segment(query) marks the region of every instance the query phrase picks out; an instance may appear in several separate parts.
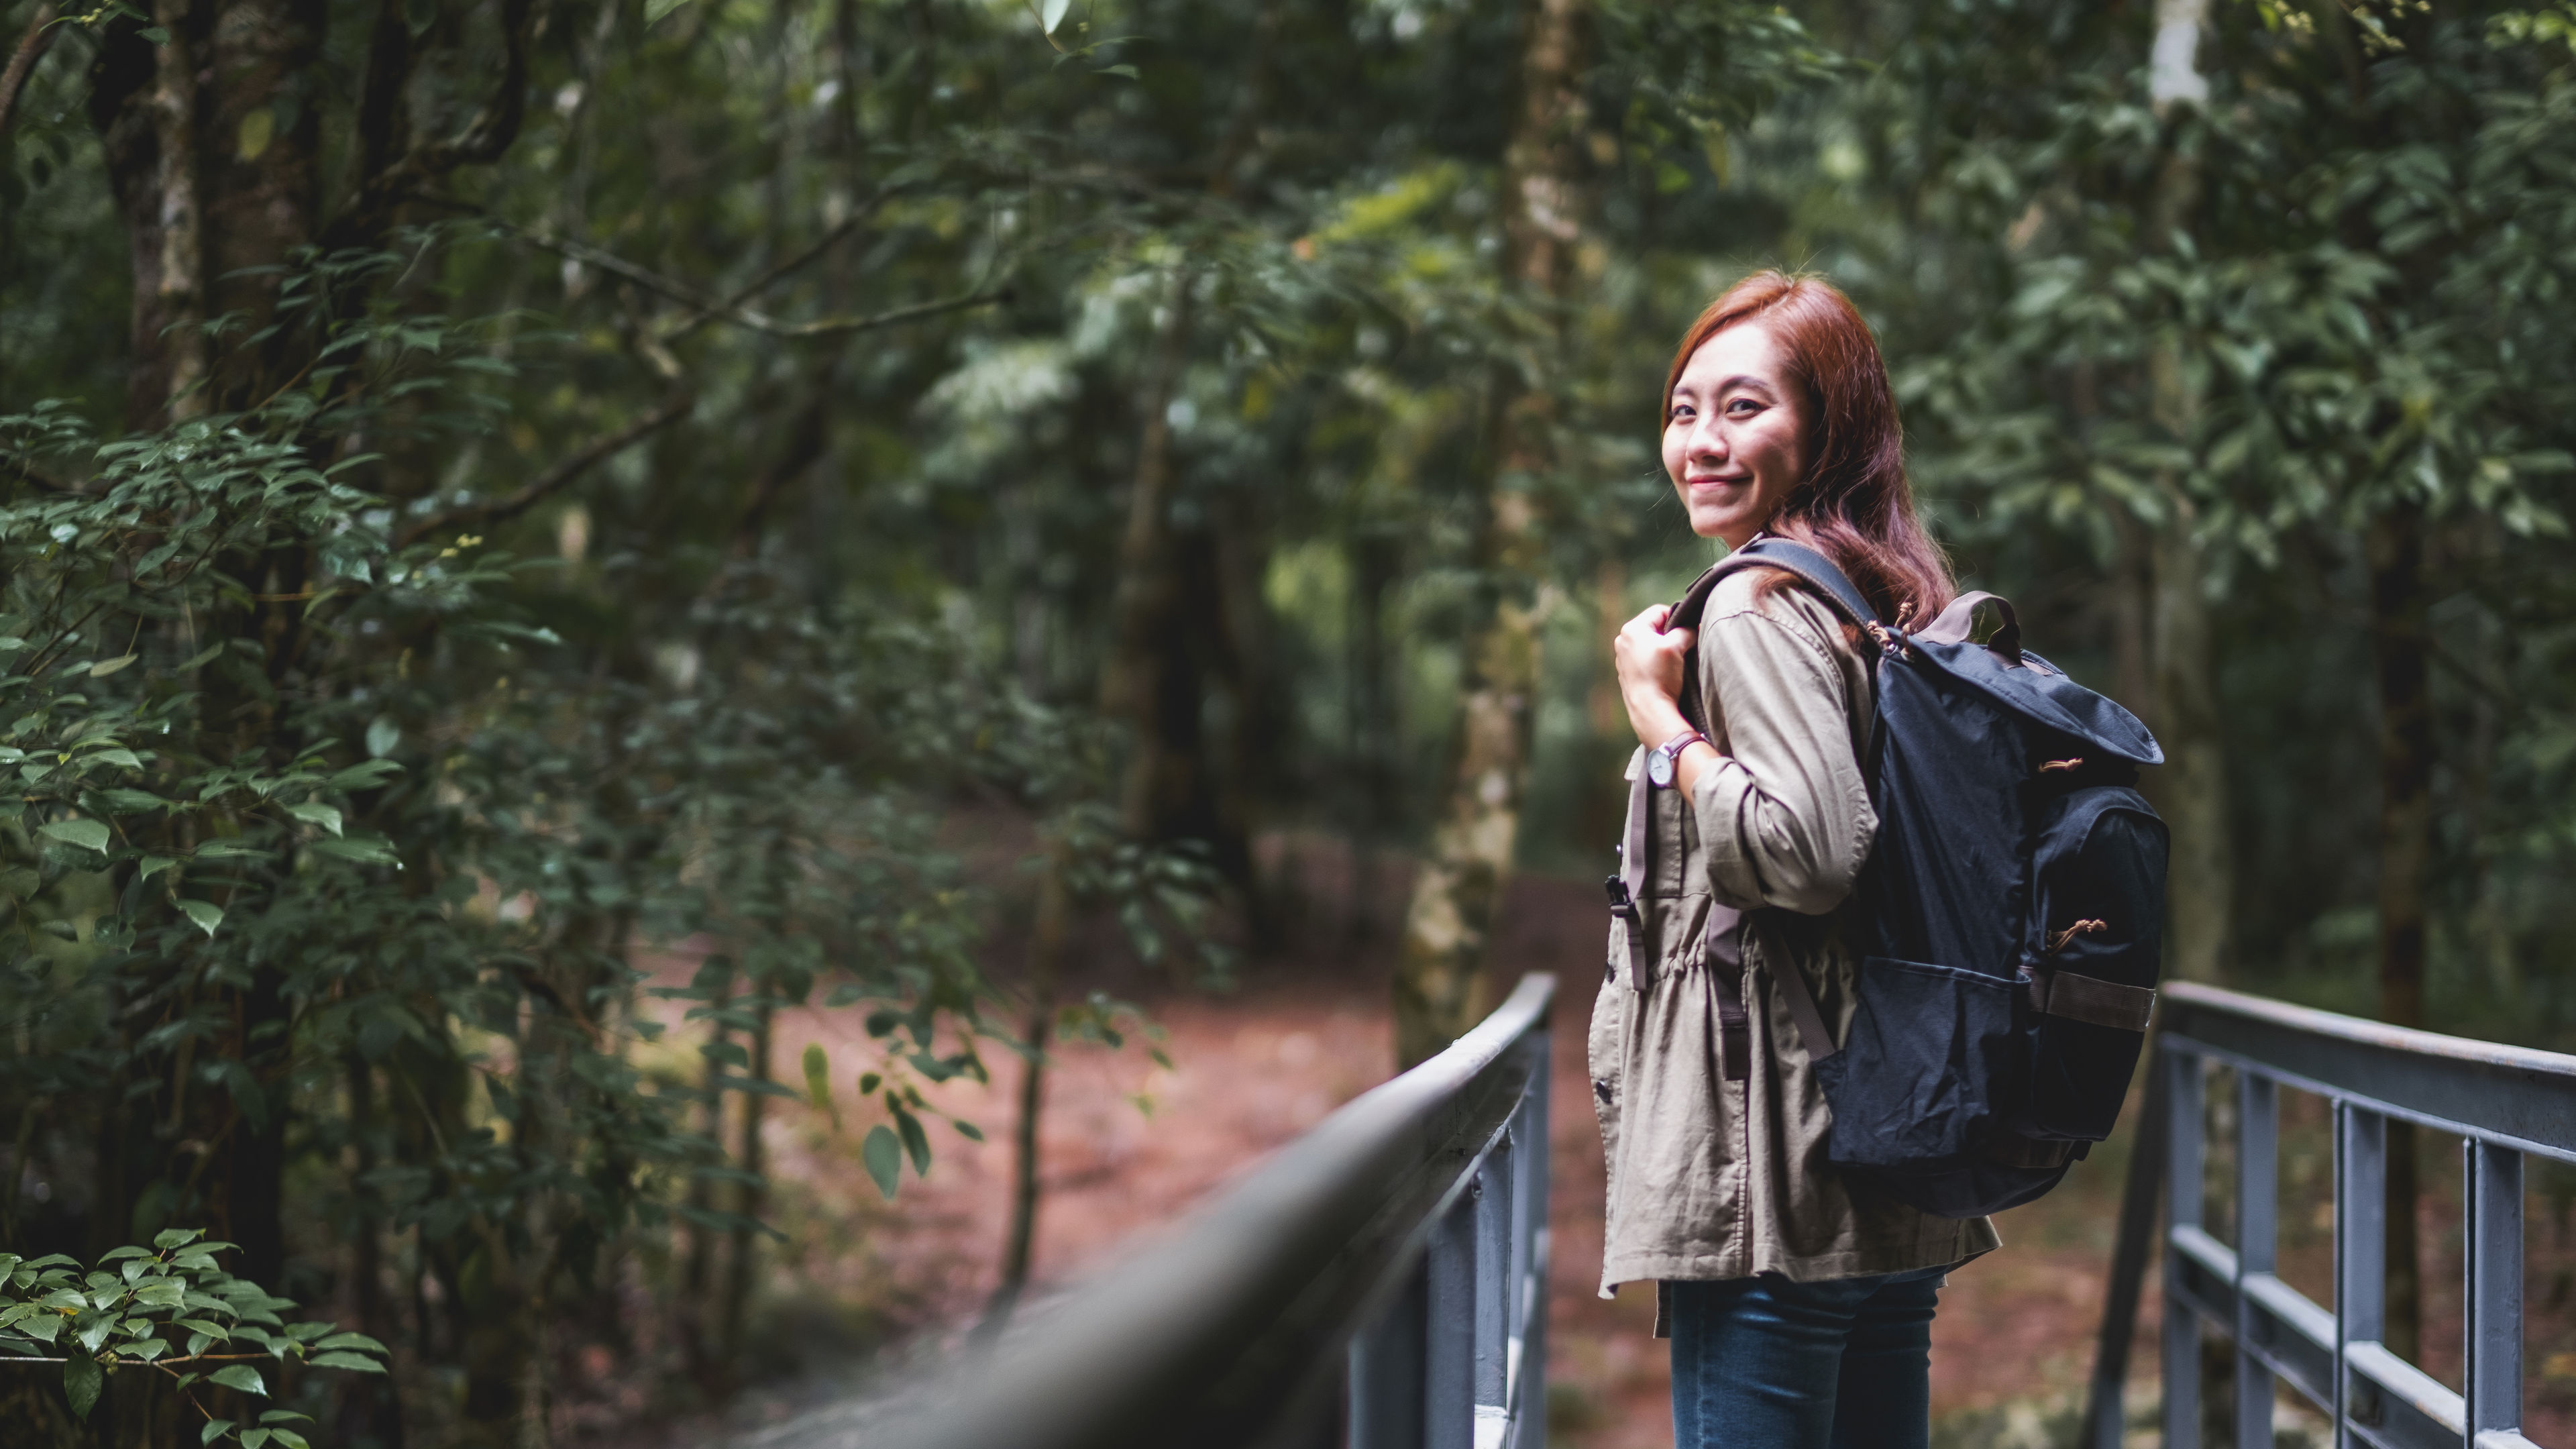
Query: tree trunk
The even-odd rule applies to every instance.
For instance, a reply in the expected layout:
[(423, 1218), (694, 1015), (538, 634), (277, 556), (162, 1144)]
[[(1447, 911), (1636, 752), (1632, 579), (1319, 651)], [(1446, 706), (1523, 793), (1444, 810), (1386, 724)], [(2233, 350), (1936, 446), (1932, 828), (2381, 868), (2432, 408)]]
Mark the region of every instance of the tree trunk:
[(1389, 685), (1390, 671), (1384, 624), (1387, 596), (1400, 572), (1403, 557), (1397, 539), (1364, 522), (1350, 530), (1345, 546), (1351, 559), (1349, 595), (1346, 599), (1345, 781), (1349, 807), (1350, 899), (1346, 935), (1354, 943), (1375, 938), (1380, 928), (1377, 913), (1379, 858), (1392, 818), (1388, 805), (1397, 784), (1391, 764), (1394, 732)]
[(1174, 679), (1175, 666), (1189, 674), (1173, 638), (1181, 585), (1172, 555), (1170, 513), (1175, 480), (1169, 407), (1187, 357), (1196, 273), (1183, 267), (1170, 280), (1152, 363), (1139, 399), (1141, 417), (1137, 456), (1119, 555), (1113, 652), (1102, 679), (1101, 706), (1104, 714), (1129, 724), (1131, 737), (1118, 797), (1122, 826), (1133, 839), (1156, 839), (1168, 788), (1169, 721), (1175, 713), (1169, 699), (1178, 686), (1188, 693), (1186, 716), (1194, 726), (1197, 706), (1195, 679)]
[[(2435, 746), (2428, 686), (2429, 662), (2422, 512), (2411, 504), (2389, 509), (2372, 520), (2365, 543), (2371, 583), (2372, 646), (2377, 695), (2380, 792), (2378, 914), (2380, 1018), (2394, 1025), (2425, 1026), (2426, 887), (2432, 852), (2433, 817), (2430, 789)], [(2420, 1347), (2421, 1281), (2416, 1214), (2417, 1182), (2415, 1136), (2410, 1124), (2390, 1122), (2386, 1205), (2387, 1341), (2392, 1350), (2414, 1360)]]
[[(1532, 711), (1539, 672), (1539, 629), (1545, 604), (1540, 521), (1526, 482), (1549, 467), (1550, 395), (1538, 378), (1553, 359), (1533, 357), (1526, 377), (1498, 379), (1489, 500), (1477, 558), (1496, 595), (1490, 614), (1468, 640), (1454, 770), (1430, 853), (1416, 874), (1393, 988), (1399, 1065), (1408, 1067), (1438, 1052), (1475, 1022), (1485, 1005), (1488, 940), (1511, 865), (1528, 776)], [(1523, 15), (1520, 112), (1503, 163), (1505, 280), (1544, 303), (1563, 297), (1577, 235), (1581, 103), (1576, 88), (1582, 32), (1581, 0), (1527, 0)]]
[(1063, 845), (1052, 847), (1047, 868), (1042, 875), (1027, 957), (1028, 1004), (1024, 1030), (1026, 1052), (1018, 1097), (1014, 1142), (1014, 1175), (1010, 1217), (998, 1284), (974, 1333), (978, 1339), (989, 1339), (1006, 1325), (1025, 1288), (1032, 1258), (1035, 1223), (1041, 1195), (1041, 1130), (1046, 1056), (1051, 1044), (1060, 966), (1072, 918)]
[[(2146, 665), (2153, 724), (2167, 763), (2148, 780), (2151, 797), (2168, 824), (2173, 845), (2168, 880), (2167, 970), (2186, 980), (2215, 981), (2223, 970), (2233, 910), (2232, 834), (2221, 718), (2214, 675), (2214, 646), (2195, 502), (2175, 475), (2157, 479), (2165, 511), (2148, 531), (2144, 556)], [(2208, 0), (2158, 0), (2156, 57), (2150, 92), (2160, 114), (2206, 101), (2207, 87), (2194, 65)], [(2148, 357), (2150, 406), (2156, 422), (2177, 442), (2190, 447), (2199, 416), (2198, 400), (2187, 382), (2179, 341), (2159, 339)], [(2154, 244), (2163, 249), (2191, 230), (2201, 194), (2197, 160), (2178, 149), (2165, 154), (2151, 201)]]
[(2168, 877), (2167, 970), (2183, 980), (2215, 981), (2223, 972), (2232, 919), (2234, 874), (2225, 750), (2214, 672), (2214, 645), (2201, 549), (2193, 534), (2196, 511), (2179, 490), (2168, 490), (2170, 516), (2153, 530), (2149, 542), (2149, 669), (2153, 720), (2167, 763), (2148, 777), (2153, 799), (2171, 831), (2172, 857)]
[[(686, 1369), (703, 1394), (712, 1399), (720, 1396), (718, 1327), (711, 1309), (718, 1250), (717, 1232), (705, 1219), (715, 1211), (715, 1179), (702, 1172), (693, 1176), (688, 1189), (687, 1250), (682, 1270), (682, 1301), (678, 1306), (678, 1335)], [(733, 977), (729, 971), (716, 989), (702, 1076), (701, 1133), (721, 1159), (725, 1122), (725, 1098), (720, 1079), (723, 1067), (715, 1052), (728, 1043), (730, 1034), (723, 1015), (732, 997)]]
[(768, 1096), (756, 1088), (771, 1079), (775, 1000), (767, 980), (755, 983), (748, 1077), (750, 1085), (743, 1093), (736, 1166), (746, 1177), (738, 1184), (722, 1303), (723, 1360), (721, 1371), (728, 1384), (739, 1383), (751, 1299), (757, 1288), (758, 1238), (754, 1224), (766, 1207), (764, 1123)]

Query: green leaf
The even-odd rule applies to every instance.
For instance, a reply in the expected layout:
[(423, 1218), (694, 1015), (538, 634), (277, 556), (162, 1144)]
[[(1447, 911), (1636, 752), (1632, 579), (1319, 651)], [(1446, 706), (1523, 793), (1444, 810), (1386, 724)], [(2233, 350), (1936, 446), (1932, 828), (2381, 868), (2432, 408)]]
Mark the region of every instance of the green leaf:
[(861, 1097), (869, 1096), (875, 1093), (882, 1081), (880, 1074), (873, 1072), (862, 1073), (859, 1082), (859, 1090)]
[(85, 1421), (99, 1397), (103, 1387), (104, 1371), (94, 1358), (75, 1353), (66, 1360), (64, 1368), (64, 1385), (67, 1399), (76, 1418)]
[(207, 902), (183, 899), (177, 903), (182, 912), (211, 938), (215, 935), (225, 913), (219, 908)]
[(246, 1365), (233, 1364), (216, 1371), (209, 1376), (211, 1382), (255, 1395), (266, 1396), (267, 1392), (264, 1382), (258, 1372)]
[(391, 754), (401, 741), (401, 727), (389, 716), (379, 715), (369, 725), (365, 733), (365, 748), (372, 759), (381, 759)]
[(367, 1350), (380, 1354), (389, 1352), (384, 1344), (366, 1335), (354, 1332), (339, 1332), (322, 1339), (314, 1346), (320, 1350), (349, 1349)]
[(156, 47), (167, 45), (171, 38), (169, 31), (163, 27), (150, 25), (137, 32), (138, 36), (149, 44)]
[(829, 1079), (829, 1060), (825, 1049), (820, 1043), (809, 1043), (802, 1054), (802, 1065), (811, 1102), (817, 1109), (830, 1112), (837, 1127), (839, 1120), (837, 1106), (832, 1095)]
[(299, 1422), (312, 1422), (312, 1416), (294, 1411), (278, 1409), (262, 1412), (259, 1423), (263, 1426), (271, 1426)]
[(927, 1135), (918, 1117), (908, 1112), (898, 1112), (897, 1124), (904, 1146), (914, 1165), (917, 1175), (927, 1176), (931, 1161), (931, 1150)]
[(190, 1244), (204, 1236), (205, 1229), (173, 1229), (162, 1230), (154, 1239), (154, 1248), (158, 1251), (167, 1251)]
[(253, 1427), (242, 1432), (240, 1439), (243, 1449), (261, 1449), (274, 1436), (274, 1430)]
[(386, 1372), (380, 1363), (353, 1353), (334, 1351), (316, 1354), (309, 1362), (313, 1367), (339, 1369), (375, 1373)]
[(55, 1342), (67, 1319), (56, 1313), (46, 1312), (30, 1317), (17, 1325), (17, 1330), (44, 1343), (51, 1344)]
[(93, 678), (102, 678), (116, 673), (132, 665), (140, 657), (134, 652), (117, 658), (93, 664), (87, 673)]
[(228, 1419), (213, 1419), (203, 1426), (200, 1439), (201, 1445), (208, 1444), (232, 1429), (234, 1422)]
[(164, 1340), (152, 1338), (140, 1340), (126, 1345), (119, 1352), (147, 1362), (155, 1361), (173, 1346)]
[(401, 861), (384, 837), (356, 838), (314, 840), (310, 848), (319, 853), (369, 864), (400, 866)]
[(393, 776), (403, 773), (400, 764), (388, 759), (374, 759), (335, 773), (323, 782), (327, 788), (335, 791), (350, 792), (378, 788)]
[(110, 833), (106, 824), (85, 818), (51, 822), (39, 828), (39, 834), (102, 853), (108, 848)]
[(899, 1184), (902, 1161), (902, 1149), (894, 1132), (881, 1124), (872, 1128), (864, 1141), (862, 1154), (864, 1165), (885, 1199), (890, 1201), (895, 1198)]
[(75, 1336), (82, 1348), (92, 1355), (96, 1354), (113, 1330), (116, 1321), (113, 1316), (102, 1315), (91, 1323), (76, 1330)]
[[(134, 1245), (125, 1245), (108, 1251), (98, 1260), (102, 1265), (132, 1258), (147, 1258), (153, 1256), (150, 1251)], [(11, 1257), (0, 1257), (0, 1267), (14, 1267), (17, 1260)]]
[(985, 1136), (977, 1125), (963, 1120), (953, 1120), (952, 1124), (959, 1133), (970, 1141), (981, 1142), (985, 1140)]
[(303, 822), (320, 825), (335, 837), (343, 834), (343, 814), (337, 807), (319, 802), (304, 802), (288, 806), (287, 810), (290, 815)]
[(308, 1441), (298, 1433), (292, 1430), (280, 1427), (268, 1430), (272, 1443), (286, 1449), (310, 1449)]
[(157, 855), (146, 855), (140, 863), (138, 879), (148, 880), (154, 875), (178, 863), (174, 858)]

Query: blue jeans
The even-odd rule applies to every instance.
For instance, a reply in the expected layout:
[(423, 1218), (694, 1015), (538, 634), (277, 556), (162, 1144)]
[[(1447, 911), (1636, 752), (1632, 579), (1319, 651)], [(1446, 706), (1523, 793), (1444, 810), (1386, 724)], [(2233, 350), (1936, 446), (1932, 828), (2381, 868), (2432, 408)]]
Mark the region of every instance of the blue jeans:
[(1946, 1267), (1802, 1284), (1773, 1273), (1740, 1280), (1667, 1282), (1676, 1449), (1927, 1449), (1929, 1332)]

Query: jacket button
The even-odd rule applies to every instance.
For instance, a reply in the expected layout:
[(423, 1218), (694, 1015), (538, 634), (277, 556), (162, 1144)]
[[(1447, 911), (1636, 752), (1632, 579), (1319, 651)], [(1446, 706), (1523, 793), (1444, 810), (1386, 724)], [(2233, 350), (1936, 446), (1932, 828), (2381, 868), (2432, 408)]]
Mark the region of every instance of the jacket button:
[(1602, 1103), (1607, 1104), (1612, 1100), (1612, 1086), (1607, 1080), (1595, 1079), (1593, 1085), (1596, 1095)]

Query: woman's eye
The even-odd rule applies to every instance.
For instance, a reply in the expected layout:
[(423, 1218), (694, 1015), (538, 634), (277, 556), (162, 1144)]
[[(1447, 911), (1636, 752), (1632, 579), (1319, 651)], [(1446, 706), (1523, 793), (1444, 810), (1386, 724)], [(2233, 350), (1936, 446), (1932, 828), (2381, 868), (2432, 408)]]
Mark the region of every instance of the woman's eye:
[(1681, 421), (1692, 415), (1692, 409), (1686, 404), (1677, 404), (1672, 406), (1669, 416), (1670, 421)]
[(1731, 416), (1748, 416), (1758, 410), (1758, 405), (1749, 399), (1740, 398), (1730, 401), (1726, 410)]

